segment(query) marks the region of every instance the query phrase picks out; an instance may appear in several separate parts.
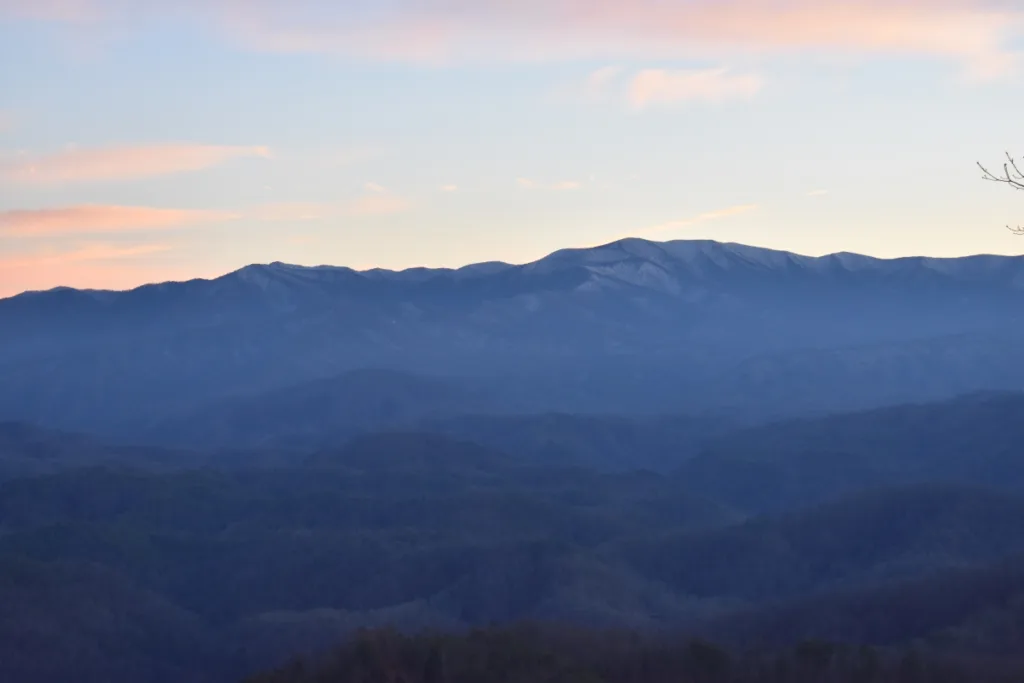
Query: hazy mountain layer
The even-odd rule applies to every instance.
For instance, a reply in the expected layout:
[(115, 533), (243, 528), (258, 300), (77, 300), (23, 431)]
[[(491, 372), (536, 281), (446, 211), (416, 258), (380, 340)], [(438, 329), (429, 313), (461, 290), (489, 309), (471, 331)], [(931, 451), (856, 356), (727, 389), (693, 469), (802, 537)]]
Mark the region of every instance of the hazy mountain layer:
[[(0, 622), (0, 678), (36, 683), (129, 678), (144, 683), (186, 679), (228, 681), (246, 671), (278, 664), (291, 654), (326, 649), (362, 626), (453, 629), (528, 619), (655, 632), (684, 630), (742, 643), (788, 644), (813, 635), (882, 645), (919, 644), (1009, 657), (1024, 645), (1020, 619), (1024, 588), (1020, 564), (998, 565), (1007, 557), (1024, 552), (1024, 460), (1020, 448), (1024, 406), (1019, 395), (979, 395), (939, 404), (906, 406), (774, 424), (733, 432), (701, 431), (704, 420), (556, 415), (420, 419), (417, 428), (368, 434), (284, 450), (185, 452), (105, 446), (102, 441), (15, 424), (0, 429), (0, 467), (11, 474), (0, 483), (0, 596), (9, 608)], [(668, 464), (679, 453), (684, 462), (672, 472), (630, 471), (637, 464)]]
[(392, 368), (461, 381), (490, 396), (486, 406), (523, 411), (670, 412), (727, 409), (758, 416), (943, 397), (975, 389), (1024, 389), (1024, 364), (1014, 363), (1024, 338), (1024, 257), (981, 256), (958, 259), (909, 258), (886, 261), (848, 254), (814, 258), (739, 245), (688, 241), (657, 243), (631, 239), (591, 249), (561, 251), (528, 265), (483, 264), (457, 270), (357, 271), (331, 267), (305, 268), (278, 264), (251, 266), (214, 280), (152, 285), (126, 292), (57, 290), (0, 300), (0, 417), (38, 421), (57, 426), (109, 430), (197, 410), (217, 399), (268, 391), (364, 368)]

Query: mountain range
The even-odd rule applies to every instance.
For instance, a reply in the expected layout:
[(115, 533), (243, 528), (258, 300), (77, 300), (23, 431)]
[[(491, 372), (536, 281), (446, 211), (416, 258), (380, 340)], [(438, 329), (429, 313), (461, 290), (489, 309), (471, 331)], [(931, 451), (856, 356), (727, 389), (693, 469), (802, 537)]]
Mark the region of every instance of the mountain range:
[[(963, 680), (984, 680), (988, 660), (1017, 670), (1024, 638), (1024, 256), (881, 260), (846, 253), (816, 258), (733, 244), (626, 240), (591, 249), (564, 250), (527, 265), (485, 263), (458, 269), (358, 270), (256, 264), (216, 279), (150, 285), (123, 292), (59, 289), (0, 300), (0, 650), (0, 679), (29, 683), (226, 681), (346, 642), (323, 671), (300, 662), (265, 680), (359, 680), (367, 642), (410, 648), (408, 680), (452, 681), (424, 651), (437, 636), (451, 647), (540, 654), (539, 680), (649, 680), (629, 672), (654, 671), (645, 638), (692, 634), (739, 647), (787, 648), (810, 636), (854, 641), (848, 672), (755, 680), (926, 680), (898, 661), (898, 677), (867, 678), (853, 663), (873, 660), (869, 646), (975, 658)], [(635, 648), (618, 676), (570, 678), (545, 670), (562, 636), (545, 636), (530, 646), (511, 631), (465, 630), (523, 620), (631, 629), (615, 641)], [(447, 629), (453, 634), (404, 640), (394, 632), (350, 640), (355, 629)], [(708, 664), (721, 654), (706, 646), (673, 648)], [(471, 673), (477, 660), (461, 651), (450, 663)], [(830, 650), (813, 644), (794, 654), (797, 662)]]
[[(954, 259), (910, 258), (883, 260), (852, 254), (811, 257), (741, 245), (702, 241), (653, 242), (628, 239), (595, 248), (564, 250), (523, 266), (489, 262), (455, 270), (417, 268), (399, 272), (272, 264), (250, 266), (216, 279), (149, 285), (123, 292), (59, 289), (0, 299), (0, 419), (26, 420), (54, 427), (134, 435), (160, 421), (237, 407), (253, 397), (294, 397), (315, 384), (352, 382), (351, 372), (369, 369), (413, 373), (439, 387), (412, 412), (442, 417), (454, 401), (469, 401), (483, 413), (711, 413), (749, 420), (941, 398), (978, 390), (1024, 388), (1024, 363), (1015, 362), (1024, 346), (1024, 257), (977, 256)], [(407, 380), (394, 390), (409, 402)]]

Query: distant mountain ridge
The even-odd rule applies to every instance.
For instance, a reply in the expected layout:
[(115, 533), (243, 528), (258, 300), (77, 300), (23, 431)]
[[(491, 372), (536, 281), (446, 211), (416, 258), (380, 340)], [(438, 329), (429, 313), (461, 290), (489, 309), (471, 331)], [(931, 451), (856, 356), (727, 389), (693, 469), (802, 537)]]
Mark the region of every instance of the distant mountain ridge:
[(694, 279), (712, 279), (727, 271), (744, 268), (768, 273), (804, 271), (830, 275), (868, 273), (908, 277), (928, 276), (976, 283), (993, 282), (1024, 290), (1024, 256), (978, 255), (959, 257), (903, 257), (887, 259), (846, 252), (840, 252), (819, 256), (808, 256), (786, 251), (710, 240), (681, 240), (658, 242), (635, 238), (628, 238), (596, 247), (562, 249), (533, 262), (517, 265), (496, 261), (471, 264), (458, 268), (414, 267), (398, 271), (379, 268), (360, 270), (335, 265), (301, 266), (277, 261), (266, 264), (253, 264), (216, 278), (148, 284), (124, 291), (80, 289), (61, 286), (50, 290), (26, 292), (0, 301), (33, 299), (37, 301), (47, 295), (66, 297), (91, 298), (98, 304), (113, 305), (121, 298), (139, 292), (167, 293), (204, 283), (226, 286), (235, 281), (266, 290), (278, 283), (307, 284), (315, 282), (339, 284), (358, 281), (423, 284), (432, 281), (462, 282), (508, 276), (514, 273), (543, 274), (573, 268), (584, 268), (596, 279), (616, 280), (642, 288), (675, 290), (653, 274), (653, 267), (678, 274), (682, 265)]
[[(469, 377), (526, 411), (677, 413), (705, 409), (799, 412), (810, 406), (833, 409), (945, 397), (978, 389), (1024, 389), (1024, 370), (1013, 369), (1024, 338), (1024, 257), (976, 256), (953, 259), (911, 258), (883, 260), (848, 253), (817, 257), (712, 241), (653, 242), (628, 239), (593, 248), (561, 250), (530, 264), (481, 263), (458, 269), (356, 270), (328, 266), (252, 265), (216, 279), (149, 285), (125, 292), (60, 289), (0, 299), (0, 419), (18, 419), (74, 429), (113, 428), (125, 420), (153, 419), (190, 412), (212, 400), (258, 393), (367, 368), (385, 368), (438, 377)], [(851, 382), (848, 399), (813, 383), (824, 360), (832, 377)], [(929, 376), (929, 386), (918, 390), (910, 379)]]

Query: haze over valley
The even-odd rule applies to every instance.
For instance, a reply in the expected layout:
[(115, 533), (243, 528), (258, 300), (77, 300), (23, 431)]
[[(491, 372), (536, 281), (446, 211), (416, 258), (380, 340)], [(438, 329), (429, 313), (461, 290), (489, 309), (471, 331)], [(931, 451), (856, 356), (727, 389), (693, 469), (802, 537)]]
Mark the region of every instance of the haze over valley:
[(1020, 142), (1024, 76), (1024, 4), (997, 0), (258, 0), (0, 0), (0, 683), (1017, 683), (1024, 680), (1024, 167)]

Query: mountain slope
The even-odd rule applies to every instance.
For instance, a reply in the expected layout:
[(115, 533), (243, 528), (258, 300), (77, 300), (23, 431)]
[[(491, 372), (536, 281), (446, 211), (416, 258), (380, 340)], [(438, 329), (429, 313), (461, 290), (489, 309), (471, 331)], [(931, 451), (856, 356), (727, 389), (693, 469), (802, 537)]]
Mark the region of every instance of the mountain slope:
[(69, 563), (43, 563), (2, 556), (0, 563), (0, 640), (0, 679), (22, 683), (60, 683), (71, 679), (84, 683), (103, 683), (114, 680), (159, 683), (181, 680), (209, 683), (221, 681), (242, 670), (232, 656), (227, 640), (218, 636), (202, 620), (161, 597), (102, 567)]
[(940, 403), (912, 404), (810, 419), (791, 420), (736, 432), (709, 442), (702, 454), (682, 465), (678, 473), (683, 486), (752, 513), (796, 508), (873, 487), (928, 482), (972, 483), (1024, 493), (1024, 394), (983, 393)]
[[(69, 427), (116, 426), (125, 420), (149, 420), (192, 410), (215, 399), (264, 391), (367, 367), (396, 368), (433, 375), (479, 376), (532, 410), (676, 412), (710, 404), (725, 406), (745, 395), (744, 385), (716, 395), (716, 388), (741, 361), (766, 354), (904, 343), (932, 337), (966, 335), (978, 338), (1024, 338), (1024, 258), (984, 256), (955, 259), (910, 258), (887, 261), (846, 254), (814, 258), (745, 246), (701, 241), (659, 243), (630, 239), (590, 249), (560, 251), (531, 264), (513, 266), (489, 264), (457, 270), (359, 271), (329, 267), (307, 268), (278, 264), (251, 266), (214, 280), (152, 285), (125, 292), (57, 290), (0, 300), (0, 328), (13, 331), (0, 340), (0, 416)], [(992, 388), (987, 377), (955, 390)], [(802, 403), (827, 404), (819, 389)], [(875, 396), (863, 382), (858, 388), (868, 403)]]
[(1024, 644), (1024, 559), (1017, 556), (993, 564), (945, 571), (923, 578), (887, 582), (880, 585), (823, 594), (741, 612), (707, 622), (698, 629), (706, 636), (740, 643), (776, 646), (812, 639), (837, 642), (852, 642), (888, 646), (915, 642), (946, 651), (1001, 656), (1019, 656)]
[(797, 596), (872, 585), (889, 580), (927, 575), (943, 569), (996, 561), (1024, 550), (1024, 530), (1018, 522), (1024, 518), (1024, 497), (951, 485), (886, 489), (855, 496), (777, 517), (757, 518), (743, 524), (697, 533), (669, 533), (629, 541), (614, 550), (642, 575), (663, 582), (681, 593), (701, 597), (730, 597), (753, 602), (783, 600)]
[(161, 470), (198, 466), (204, 459), (193, 453), (157, 447), (140, 447), (112, 445), (90, 436), (51, 430), (20, 422), (0, 422), (0, 479), (57, 473), (65, 470), (101, 466), (125, 466)]
[(422, 428), (481, 443), (514, 455), (524, 461), (568, 464), (605, 470), (623, 470), (648, 469), (665, 471), (673, 469), (697, 454), (707, 442), (733, 429), (732, 422), (723, 418), (663, 417), (635, 417), (587, 415), (572, 415), (552, 413), (539, 415), (470, 415), (425, 421)]
[(357, 434), (406, 426), (422, 420), (500, 408), (501, 404), (477, 387), (455, 380), (446, 380), (388, 370), (361, 370), (257, 394), (215, 401), (181, 415), (165, 418), (138, 427), (133, 433), (141, 440), (160, 443), (183, 444), (202, 448), (271, 446), (308, 447), (341, 442)]

